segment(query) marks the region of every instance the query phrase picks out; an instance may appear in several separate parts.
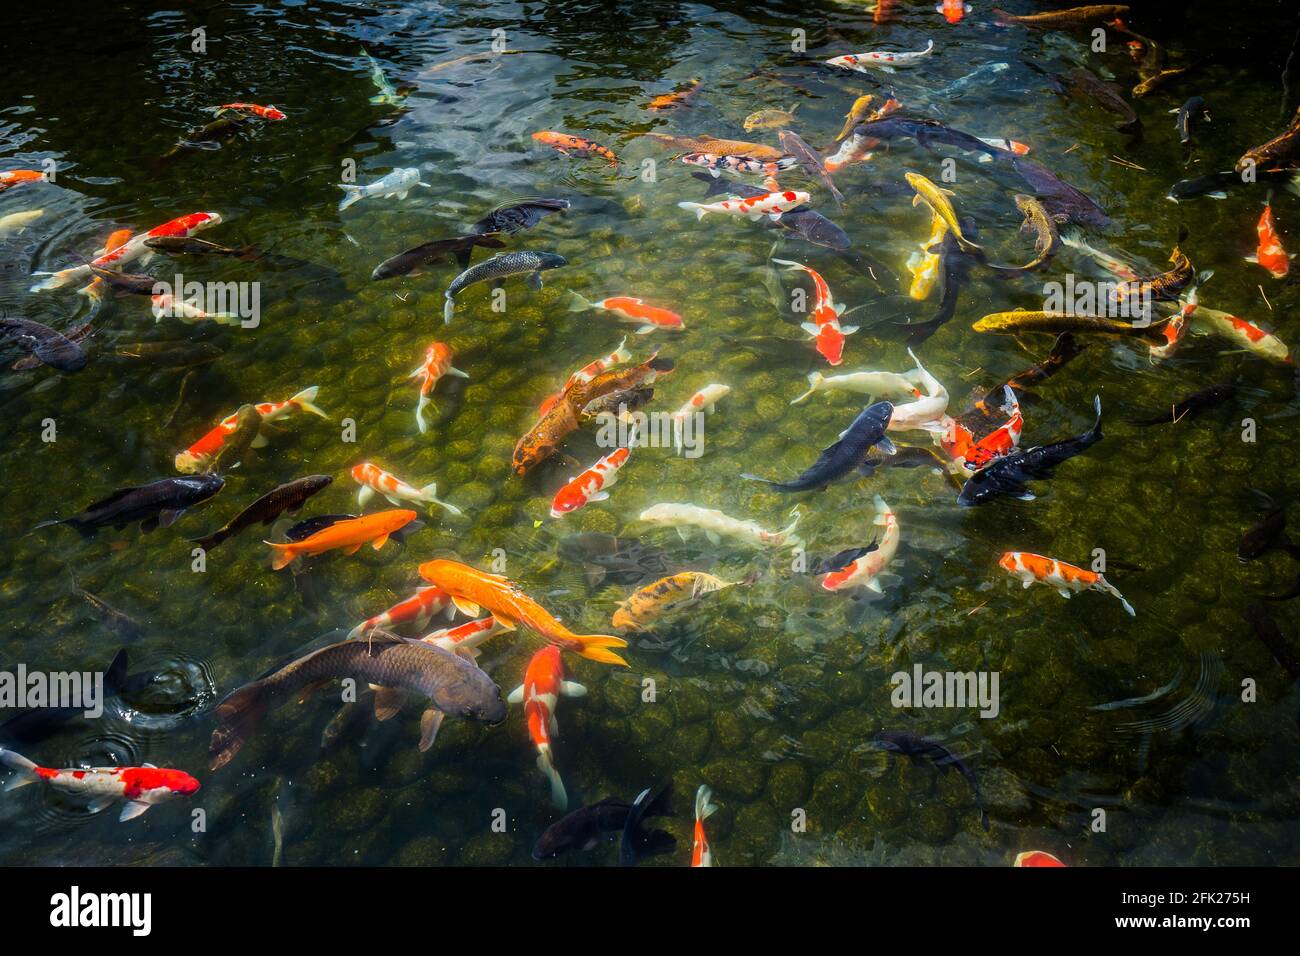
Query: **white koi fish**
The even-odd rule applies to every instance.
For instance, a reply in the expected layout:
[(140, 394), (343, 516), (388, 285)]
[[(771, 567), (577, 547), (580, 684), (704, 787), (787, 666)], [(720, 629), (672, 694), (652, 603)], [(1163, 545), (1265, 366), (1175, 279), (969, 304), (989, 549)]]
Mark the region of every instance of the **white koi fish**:
[(800, 519), (797, 513), (793, 522), (784, 529), (774, 532), (767, 531), (755, 522), (733, 518), (716, 509), (708, 509), (685, 503), (658, 503), (643, 511), (639, 516), (641, 521), (676, 528), (684, 536), (683, 528), (694, 527), (703, 530), (709, 541), (717, 545), (724, 535), (756, 546), (779, 548), (788, 545), (797, 546), (801, 540), (793, 533)]
[(789, 404), (800, 404), (819, 391), (843, 390), (875, 397), (908, 397), (919, 398), (921, 394), (912, 381), (900, 374), (886, 371), (865, 371), (826, 376), (817, 370), (808, 374), (809, 389)]
[(926, 394), (913, 402), (895, 407), (887, 430), (898, 431), (921, 429), (936, 433), (944, 432), (944, 427), (940, 422), (946, 411), (949, 399), (948, 392), (940, 382), (925, 370), (910, 348), (908, 354), (916, 364), (916, 370), (905, 376), (925, 389)]
[(406, 199), (411, 189), (417, 186), (432, 187), (420, 181), (420, 171), (416, 168), (400, 168), (394, 170), (380, 179), (368, 184), (362, 185), (342, 183), (338, 184), (345, 194), (338, 207), (340, 212), (363, 199), (378, 196), (386, 198), (395, 197), (400, 201)]
[(683, 445), (684, 422), (688, 416), (701, 412), (711, 415), (716, 409), (716, 403), (730, 393), (731, 389), (728, 385), (714, 383), (706, 386), (698, 391), (672, 415), (675, 448), (680, 455)]
[(913, 52), (891, 52), (873, 51), (857, 54), (849, 54), (835, 57), (825, 62), (829, 65), (865, 73), (872, 69), (880, 70), (884, 72), (894, 72), (896, 67), (914, 65), (917, 61), (931, 53), (934, 47), (933, 40), (929, 40), (924, 50)]

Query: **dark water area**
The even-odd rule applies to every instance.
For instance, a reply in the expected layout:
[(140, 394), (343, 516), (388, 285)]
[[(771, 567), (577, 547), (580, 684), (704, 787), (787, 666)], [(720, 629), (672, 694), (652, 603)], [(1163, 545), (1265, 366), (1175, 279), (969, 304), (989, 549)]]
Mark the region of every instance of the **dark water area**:
[[(422, 754), (418, 704), (383, 722), (330, 686), (272, 711), (228, 767), (206, 769), (218, 701), (271, 668), (336, 640), (422, 586), (418, 565), (439, 557), (502, 573), (578, 634), (616, 634), (611, 616), (632, 591), (672, 572), (704, 571), (731, 585), (627, 638), (627, 669), (564, 654), (565, 675), (588, 693), (559, 699), (554, 754), (571, 809), (672, 781), (674, 816), (654, 820), (677, 844), (642, 866), (689, 863), (696, 791), (707, 784), (719, 809), (704, 824), (718, 865), (1009, 865), (1019, 852), (1042, 849), (1075, 866), (1276, 865), (1296, 862), (1300, 693), (1250, 608), (1260, 602), (1295, 656), (1298, 600), (1262, 601), (1291, 589), (1300, 565), (1283, 546), (1239, 562), (1241, 535), (1278, 508), (1297, 523), (1295, 452), (1299, 406), (1295, 368), (1199, 326), (1163, 361), (1139, 337), (1079, 334), (1083, 354), (1022, 394), (1024, 449), (1085, 433), (1100, 395), (1104, 439), (1029, 486), (1038, 497), (965, 507), (938, 461), (847, 475), (822, 491), (787, 493), (738, 476), (788, 479), (805, 470), (869, 402), (868, 395), (827, 388), (796, 404), (814, 373), (911, 372), (908, 336), (938, 311), (943, 283), (915, 299), (907, 262), (926, 248), (932, 217), (904, 176), (913, 171), (945, 189), (994, 264), (1024, 264), (1034, 253), (1014, 196), (1031, 191), (1010, 166), (946, 144), (898, 138), (832, 174), (844, 205), (801, 167), (778, 174), (848, 236), (847, 251), (807, 243), (773, 222), (679, 208), (715, 198), (652, 132), (780, 145), (777, 128), (745, 128), (755, 111), (770, 110), (825, 158), (856, 99), (866, 93), (980, 138), (1007, 138), (1105, 209), (1110, 227), (1059, 227), (1149, 276), (1166, 271), (1176, 241), (1199, 275), (1198, 308), (1236, 315), (1290, 343), (1300, 340), (1300, 286), (1249, 262), (1266, 196), (1284, 249), (1300, 250), (1300, 196), (1281, 176), (1174, 203), (1172, 183), (1230, 169), (1242, 154), (1283, 131), (1300, 105), (1300, 13), (1293, 2), (1135, 3), (1123, 22), (1187, 71), (1136, 97), (1146, 45), (1110, 27), (1098, 52), (1088, 28), (1037, 30), (999, 24), (985, 1), (950, 25), (929, 0), (910, 0), (879, 24), (861, 3), (477, 3), (87, 4), (57, 17), (29, 4), (8, 13), (1, 37), (0, 171), (54, 167), (54, 179), (0, 190), (0, 312), (68, 332), (91, 321), (83, 371), (9, 368), (25, 352), (5, 342), (0, 369), (0, 670), (101, 671), (126, 646), (134, 679), (96, 720), (74, 718), (40, 739), (0, 742), (46, 768), (158, 765), (193, 773), (203, 788), (129, 821), (43, 785), (0, 796), (0, 864), (536, 865), (530, 851), (557, 811), (520, 706), (498, 727), (450, 717)], [(555, 493), (611, 450), (586, 426), (524, 478), (512, 472), (511, 451), (567, 377), (624, 340), (636, 362), (671, 357), (647, 410), (670, 414), (708, 384), (730, 387), (705, 420), (700, 457), (636, 447), (607, 498), (555, 519)], [(249, 528), (194, 565), (193, 543), (279, 484), (317, 473), (334, 479), (297, 517), (360, 512), (352, 467), (371, 460), (464, 513), (414, 503), (425, 526), (399, 543), (313, 559), (309, 573), (271, 570), (267, 545), (289, 522)], [(958, 413), (1050, 352), (1053, 336), (974, 331), (985, 314), (1043, 308), (1047, 282), (1115, 280), (1093, 255), (1065, 245), (1042, 270), (1012, 276), (973, 263), (951, 319), (912, 349)], [(124, 271), (258, 289), (256, 327), (153, 316), (147, 299), (31, 286), (94, 255), (116, 229), (136, 233), (199, 210), (222, 217), (198, 238), (267, 255), (136, 259)], [(325, 418), (297, 412), (277, 423), (214, 497), (157, 531), (44, 527), (123, 487), (176, 476), (175, 457), (246, 403), (281, 402), (313, 386)], [(378, 263), (420, 243), (459, 235), (500, 204), (529, 197), (564, 198), (572, 205), (472, 257), (529, 249), (565, 257), (537, 291), (510, 277), (501, 312), (486, 282), (459, 293), (453, 323), (443, 324), (444, 291), (461, 268), (446, 260), (414, 276), (372, 281)], [(997, 562), (1006, 551), (1034, 552), (1089, 569), (1099, 552), (1134, 616), (1111, 594), (1022, 587)], [(898, 545), (875, 590), (828, 593), (810, 566), (881, 539), (875, 495), (897, 516)], [(997, 674), (997, 716), (967, 707), (895, 706), (893, 674)], [(803, 551), (656, 525), (640, 515), (658, 503), (690, 503), (777, 531), (797, 520)], [(792, 304), (812, 283), (772, 258), (813, 267), (845, 309), (844, 364), (832, 368), (817, 352)], [(524, 626), (485, 641), (478, 664), (507, 695), (545, 641)], [(882, 729), (938, 740), (974, 770), (991, 826), (962, 775), (873, 746)], [(592, 301), (630, 295), (682, 315), (686, 331), (638, 331), (604, 310), (571, 311), (574, 292)], [(251, 120), (212, 148), (174, 147), (233, 101), (277, 106), (284, 121)], [(436, 339), (468, 378), (442, 378), (419, 432), (413, 370)], [(1142, 123), (1140, 134), (1063, 79), (1080, 67), (1116, 86)], [(922, 51), (933, 53), (894, 72), (837, 70), (826, 59), (869, 50)], [(412, 167), (424, 185), (339, 208), (345, 175), (364, 185)], [(559, 153), (531, 137), (545, 129), (585, 137), (613, 150), (620, 164)], [(1167, 424), (1137, 426), (1212, 385), (1234, 386), (1227, 401)], [(604, 577), (591, 550), (595, 535), (618, 536), (641, 565)], [(1197, 94), (1211, 113), (1182, 147), (1170, 112)], [(890, 432), (906, 454), (942, 453), (930, 431)], [(699, 80), (689, 106), (656, 112), (647, 103)], [(367, 52), (403, 101), (380, 104)], [(569, 862), (612, 866), (618, 850), (603, 843)], [(1059, 5), (1005, 0), (1016, 15)], [(1005, 69), (951, 86), (993, 63)]]

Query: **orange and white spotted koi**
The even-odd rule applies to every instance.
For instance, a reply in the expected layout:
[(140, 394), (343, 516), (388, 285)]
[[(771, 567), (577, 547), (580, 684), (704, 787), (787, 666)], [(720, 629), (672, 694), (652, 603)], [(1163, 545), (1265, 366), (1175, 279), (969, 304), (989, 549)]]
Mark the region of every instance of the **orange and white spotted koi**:
[(364, 508), (376, 492), (395, 505), (408, 501), (436, 505), (455, 515), (464, 514), (460, 509), (436, 497), (437, 487), (436, 482), (418, 489), (369, 461), (353, 466), (350, 474), (360, 486), (358, 493), (358, 505)]
[(420, 377), (420, 392), (415, 415), (419, 431), (423, 433), (427, 431), (427, 424), (424, 417), (424, 409), (432, 403), (429, 395), (443, 377), (448, 374), (465, 379), (469, 378), (468, 374), (452, 366), (453, 354), (451, 347), (443, 343), (434, 341), (427, 350), (424, 363), (409, 374), (409, 378)]
[(672, 415), (675, 448), (680, 455), (683, 445), (684, 423), (689, 416), (702, 413), (711, 415), (716, 409), (716, 403), (731, 392), (731, 388), (723, 384), (711, 383), (698, 391)]
[(859, 330), (857, 326), (840, 326), (839, 316), (844, 312), (845, 306), (834, 302), (828, 285), (820, 274), (808, 266), (794, 261), (773, 258), (772, 262), (783, 265), (790, 270), (800, 270), (806, 273), (813, 282), (815, 294), (811, 322), (801, 323), (801, 328), (815, 340), (817, 350), (833, 367), (842, 364), (845, 337)]
[(20, 169), (16, 170), (0, 171), (0, 192), (25, 183), (41, 181), (47, 179), (43, 172), (29, 169)]
[(1287, 364), (1293, 364), (1289, 348), (1278, 336), (1248, 321), (1226, 312), (1199, 305), (1191, 314), (1193, 322), (1224, 338), (1235, 342), (1253, 353), (1271, 361)]
[(924, 50), (913, 52), (890, 52), (874, 51), (857, 54), (849, 54), (835, 57), (825, 62), (829, 65), (865, 73), (873, 69), (893, 73), (896, 67), (916, 64), (919, 60), (931, 54), (935, 45), (931, 39)]
[(712, 203), (679, 202), (678, 207), (695, 211), (698, 219), (702, 219), (709, 212), (743, 216), (753, 221), (758, 221), (765, 216), (772, 221), (779, 221), (783, 213), (789, 212), (809, 202), (811, 195), (806, 192), (791, 190), (765, 192), (748, 198), (734, 197)]
[(560, 518), (583, 507), (589, 502), (609, 500), (608, 489), (616, 483), (619, 471), (627, 464), (630, 457), (630, 448), (636, 444), (635, 430), (627, 446), (618, 448), (602, 458), (576, 478), (571, 480), (557, 492), (552, 501), (551, 514), (552, 518)]
[[(218, 424), (195, 443), (175, 456), (175, 468), (182, 473), (196, 473), (207, 467), (222, 449), (227, 438), (236, 430), (238, 423), (238, 411), (221, 420)], [(278, 403), (261, 403), (254, 406), (260, 416), (259, 435), (250, 443), (253, 448), (264, 447), (268, 442), (262, 431), (266, 425), (271, 424), (295, 411), (310, 412), (328, 420), (329, 416), (314, 404), (319, 390), (319, 386), (312, 386), (298, 393), (286, 401)]]
[(560, 696), (581, 697), (588, 693), (584, 686), (566, 680), (560, 648), (554, 645), (548, 645), (537, 652), (528, 663), (523, 683), (507, 696), (508, 703), (523, 705), (530, 738), (538, 750), (537, 766), (550, 782), (552, 802), (560, 810), (567, 808), (567, 797), (562, 781), (554, 763), (553, 738), (558, 732), (556, 710)]
[(1135, 610), (1113, 586), (1100, 574), (1041, 555), (1027, 552), (1008, 551), (999, 558), (999, 566), (1022, 581), (1023, 587), (1027, 588), (1036, 582), (1055, 588), (1062, 597), (1069, 598), (1072, 594), (1091, 589), (1111, 594), (1119, 600), (1128, 614), (1135, 617)]
[(1173, 315), (1161, 330), (1162, 344), (1149, 346), (1150, 361), (1167, 358), (1173, 353), (1185, 337), (1190, 328), (1192, 317), (1198, 306), (1197, 288), (1193, 286), (1181, 303), (1178, 312)]
[(877, 593), (883, 593), (878, 577), (893, 559), (897, 551), (901, 535), (899, 524), (896, 515), (879, 494), (874, 497), (876, 513), (873, 523), (883, 528), (880, 540), (865, 548), (848, 551), (836, 556), (840, 560), (852, 558), (845, 563), (825, 574), (821, 582), (822, 588), (832, 592), (862, 587)]
[(453, 653), (466, 657), (472, 661), (479, 656), (478, 646), (492, 636), (507, 630), (492, 615), (452, 627), (440, 629), (420, 638), (421, 642), (431, 644)]
[(193, 324), (200, 321), (208, 320), (217, 324), (234, 326), (242, 324), (243, 320), (238, 314), (227, 312), (209, 313), (200, 307), (168, 293), (150, 296), (151, 308), (156, 322), (161, 322), (164, 317), (175, 318), (186, 324)]
[(423, 627), (431, 617), (448, 609), (452, 603), (449, 594), (434, 586), (419, 587), (414, 594), (377, 615), (371, 617), (356, 626), (347, 636), (352, 639), (360, 637), (377, 628), (385, 628), (411, 623), (416, 627)]
[(1261, 265), (1275, 278), (1283, 278), (1288, 275), (1291, 256), (1283, 249), (1280, 238), (1277, 232), (1271, 208), (1271, 200), (1266, 202), (1257, 224), (1258, 246), (1255, 255), (1246, 257), (1246, 261)]
[(63, 793), (88, 799), (88, 809), (95, 812), (118, 800), (126, 800), (118, 820), (125, 821), (138, 817), (152, 806), (182, 796), (190, 796), (200, 789), (200, 783), (188, 773), (173, 769), (162, 769), (146, 763), (139, 767), (53, 769), (40, 766), (12, 751), (0, 749), (0, 762), (18, 772), (5, 787), (6, 792), (33, 783), (41, 782)]
[(221, 214), (214, 212), (198, 212), (179, 217), (145, 232), (137, 234), (113, 250), (107, 251), (89, 263), (52, 273), (33, 273), (47, 278), (31, 287), (33, 292), (60, 288), (79, 281), (88, 279), (93, 275), (91, 266), (119, 269), (143, 256), (146, 260), (152, 256), (152, 251), (144, 244), (147, 239), (159, 237), (187, 237), (222, 222)]
[(960, 471), (967, 477), (998, 459), (1004, 457), (1017, 448), (1023, 429), (1023, 417), (1014, 392), (1009, 386), (1005, 386), (1006, 400), (1002, 408), (1003, 413), (1009, 416), (1006, 422), (977, 442), (972, 433), (959, 422), (946, 416), (942, 421), (946, 428), (939, 442), (941, 446), (956, 462)]

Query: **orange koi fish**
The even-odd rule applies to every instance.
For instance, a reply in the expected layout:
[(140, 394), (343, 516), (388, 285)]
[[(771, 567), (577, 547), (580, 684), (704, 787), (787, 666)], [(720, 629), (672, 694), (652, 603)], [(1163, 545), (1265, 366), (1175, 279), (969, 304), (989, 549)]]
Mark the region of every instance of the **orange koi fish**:
[(1026, 851), (1018, 854), (1013, 863), (1013, 867), (1065, 867), (1066, 865), (1053, 855), (1044, 851)]
[(538, 413), (543, 416), (556, 404), (566, 391), (577, 385), (588, 383), (600, 373), (616, 365), (629, 362), (632, 358), (631, 352), (625, 348), (626, 336), (617, 348), (607, 355), (594, 360), (571, 374), (560, 391), (549, 397), (539, 406)]
[(713, 863), (712, 853), (708, 843), (703, 821), (717, 811), (717, 807), (711, 802), (712, 790), (706, 785), (701, 785), (697, 791), (695, 801), (695, 813), (694, 836), (691, 867), (711, 867)]
[(509, 694), (507, 702), (513, 704), (523, 704), (529, 735), (538, 752), (537, 767), (549, 780), (553, 804), (560, 810), (567, 809), (567, 794), (555, 765), (552, 745), (553, 737), (559, 731), (555, 712), (560, 696), (581, 697), (588, 692), (583, 685), (565, 680), (565, 676), (560, 649), (552, 644), (536, 652), (530, 660), (526, 670), (523, 683)]
[(801, 328), (815, 340), (817, 350), (833, 367), (842, 364), (845, 337), (859, 330), (857, 326), (840, 327), (839, 318), (846, 308), (841, 304), (837, 305), (833, 300), (829, 287), (821, 275), (811, 268), (801, 263), (773, 258), (772, 262), (784, 265), (787, 269), (804, 271), (813, 281), (815, 294), (812, 322), (801, 323)]
[(680, 315), (667, 309), (646, 304), (642, 299), (620, 295), (595, 302), (590, 301), (577, 292), (571, 292), (569, 311), (576, 312), (597, 309), (609, 312), (620, 320), (640, 324), (635, 334), (644, 335), (659, 329), (664, 330), (685, 331), (684, 322)]
[(1283, 278), (1288, 274), (1291, 255), (1285, 252), (1276, 229), (1271, 207), (1271, 200), (1267, 200), (1257, 224), (1258, 247), (1255, 255), (1246, 257), (1246, 261), (1262, 266), (1275, 278)]
[(352, 478), (361, 486), (358, 492), (358, 503), (363, 508), (376, 492), (395, 505), (405, 501), (417, 502), (441, 507), (455, 515), (464, 514), (460, 509), (436, 497), (436, 482), (421, 488), (417, 488), (372, 463), (366, 462), (353, 467), (351, 472)]
[(275, 552), (272, 564), (273, 570), (281, 570), (301, 556), (315, 556), (331, 550), (343, 549), (345, 554), (353, 554), (369, 541), (375, 550), (380, 550), (388, 540), (390, 535), (416, 519), (417, 513), (411, 510), (395, 509), (337, 522), (299, 542), (281, 543), (265, 541)]
[(608, 160), (611, 167), (618, 168), (619, 160), (610, 149), (593, 141), (577, 136), (551, 131), (542, 131), (531, 134), (533, 139), (551, 147), (566, 156), (571, 153), (584, 158), (594, 154)]
[(0, 192), (25, 183), (45, 180), (45, 174), (39, 171), (27, 169), (19, 169), (0, 172)]
[(690, 100), (694, 98), (700, 87), (701, 81), (693, 78), (684, 88), (673, 92), (656, 96), (645, 107), (650, 110), (660, 111), (679, 108), (689, 105)]
[(521, 624), (559, 646), (595, 661), (628, 667), (624, 658), (608, 649), (626, 647), (628, 642), (622, 638), (605, 635), (583, 635), (572, 632), (504, 576), (487, 573), (453, 560), (438, 559), (421, 564), (418, 569), (422, 578), (449, 593), (458, 610), (470, 616), (478, 616), (480, 609), (485, 609), (507, 630)]
[[(606, 501), (609, 497), (607, 489), (613, 486), (622, 467), (629, 461), (631, 447), (621, 447), (600, 459), (590, 468), (568, 483), (555, 494), (550, 512), (553, 518), (560, 518), (584, 506), (591, 501)], [(635, 436), (629, 442), (629, 446), (635, 444)]]
[[(182, 473), (196, 473), (209, 465), (223, 447), (227, 437), (236, 430), (238, 423), (238, 411), (223, 419), (212, 429), (186, 450), (176, 455), (175, 468)], [(298, 393), (286, 401), (278, 403), (261, 403), (254, 406), (261, 417), (261, 426), (273, 423), (297, 410), (312, 413), (328, 420), (329, 416), (314, 404), (320, 387), (312, 386)], [(252, 447), (262, 448), (269, 442), (259, 429), (259, 433), (252, 443)]]
[(1074, 593), (1092, 589), (1111, 594), (1119, 600), (1128, 614), (1135, 617), (1135, 611), (1118, 590), (1108, 583), (1103, 575), (1044, 556), (1032, 553), (1010, 551), (1003, 554), (999, 560), (1000, 567), (1020, 579), (1025, 588), (1036, 582), (1056, 588), (1061, 596), (1068, 598)]
[(971, 6), (962, 0), (944, 0), (935, 8), (936, 12), (942, 14), (947, 22), (951, 24), (961, 23), (964, 14), (971, 12)]
[(504, 630), (493, 617), (488, 616), (481, 619), (470, 621), (454, 627), (441, 629), (424, 636), (420, 640), (475, 661), (479, 655), (478, 646), (488, 638)]
[(415, 416), (419, 431), (424, 434), (427, 430), (427, 424), (424, 418), (424, 410), (431, 402), (429, 395), (443, 376), (448, 374), (465, 379), (469, 378), (468, 374), (452, 366), (453, 352), (450, 346), (440, 342), (434, 342), (427, 350), (424, 363), (409, 374), (409, 378), (420, 378), (420, 392)]
[(231, 103), (211, 108), (216, 116), (227, 110), (253, 116), (270, 121), (280, 121), (287, 118), (284, 113), (273, 106), (265, 106), (249, 103)]

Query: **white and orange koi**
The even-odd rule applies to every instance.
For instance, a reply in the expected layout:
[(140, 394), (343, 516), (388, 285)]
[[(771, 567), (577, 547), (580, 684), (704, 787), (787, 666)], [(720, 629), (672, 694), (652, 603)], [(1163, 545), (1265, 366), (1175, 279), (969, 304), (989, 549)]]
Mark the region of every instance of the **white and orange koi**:
[(1289, 348), (1278, 336), (1248, 321), (1226, 312), (1199, 305), (1191, 314), (1193, 322), (1221, 337), (1231, 340), (1260, 357), (1279, 363), (1293, 364)]
[(1111, 594), (1119, 600), (1128, 614), (1135, 617), (1135, 610), (1114, 587), (1100, 574), (1035, 553), (1008, 551), (999, 558), (999, 566), (1021, 580), (1024, 589), (1037, 582), (1055, 588), (1062, 597), (1069, 598), (1075, 593), (1091, 589)]
[(814, 285), (815, 296), (811, 322), (801, 323), (801, 328), (815, 340), (817, 350), (833, 367), (842, 364), (845, 337), (859, 330), (857, 326), (841, 326), (838, 319), (845, 309), (844, 304), (835, 304), (828, 285), (820, 274), (806, 265), (793, 261), (773, 258), (773, 262), (783, 265), (790, 270), (801, 270), (810, 277)]
[(1246, 261), (1262, 266), (1275, 278), (1283, 278), (1288, 275), (1291, 256), (1285, 252), (1276, 228), (1271, 208), (1271, 200), (1267, 200), (1257, 224), (1258, 247), (1255, 255), (1246, 257)]
[(139, 767), (53, 769), (40, 766), (13, 751), (0, 749), (0, 761), (17, 772), (4, 787), (6, 792), (34, 783), (43, 782), (55, 790), (88, 800), (88, 810), (96, 812), (118, 800), (126, 800), (118, 820), (125, 821), (138, 817), (154, 805), (183, 796), (190, 796), (200, 789), (200, 783), (188, 773), (173, 769), (162, 769), (147, 763)]
[[(224, 447), (225, 440), (236, 430), (238, 423), (238, 411), (221, 420), (218, 424), (195, 443), (175, 457), (175, 468), (182, 473), (196, 473), (206, 467)], [(319, 390), (319, 386), (310, 386), (282, 403), (261, 403), (254, 406), (260, 415), (259, 435), (252, 441), (252, 447), (264, 447), (268, 442), (261, 429), (296, 411), (310, 412), (328, 420), (329, 416), (314, 404)]]
[(424, 363), (409, 374), (409, 378), (420, 377), (420, 392), (415, 416), (420, 433), (427, 432), (427, 424), (424, 418), (424, 410), (431, 402), (429, 395), (443, 377), (448, 374), (465, 379), (469, 378), (468, 374), (452, 366), (453, 352), (449, 345), (434, 341), (427, 350)]
[(152, 255), (152, 251), (144, 244), (147, 239), (159, 237), (189, 237), (206, 228), (219, 224), (222, 220), (221, 214), (214, 212), (198, 212), (179, 217), (145, 232), (137, 234), (113, 250), (107, 251), (89, 263), (52, 273), (37, 272), (32, 275), (47, 276), (44, 280), (30, 287), (33, 292), (55, 289), (92, 277), (91, 266), (119, 269), (143, 256), (146, 262)]
[(716, 410), (716, 403), (731, 392), (731, 388), (723, 384), (712, 383), (699, 390), (672, 415), (675, 448), (680, 455), (683, 445), (684, 423), (689, 416), (700, 413), (711, 414)]
[(489, 616), (452, 627), (440, 629), (422, 637), (421, 641), (474, 660), (479, 656), (478, 646), (489, 638), (506, 630), (494, 617)]
[(434, 586), (425, 586), (417, 589), (414, 594), (377, 615), (371, 617), (359, 624), (349, 632), (348, 637), (355, 639), (377, 628), (385, 628), (413, 623), (415, 627), (423, 627), (431, 617), (446, 610), (451, 607), (451, 599), (447, 593)]
[(1052, 868), (1063, 867), (1067, 865), (1050, 853), (1035, 850), (1022, 852), (1015, 857), (1012, 866), (1018, 868), (1028, 868), (1033, 867)]
[(712, 802), (712, 791), (708, 786), (702, 784), (697, 790), (695, 801), (695, 815), (694, 834), (691, 867), (713, 867), (713, 857), (704, 826), (704, 821), (719, 809)]
[(945, 427), (939, 422), (945, 415), (949, 399), (948, 392), (942, 384), (922, 366), (912, 350), (908, 348), (908, 353), (916, 365), (916, 369), (904, 376), (926, 390), (926, 394), (909, 403), (895, 406), (887, 429), (891, 431), (921, 429), (937, 434), (942, 433)]
[(914, 65), (921, 59), (931, 54), (935, 45), (931, 39), (924, 50), (913, 52), (893, 52), (873, 51), (856, 54), (849, 54), (835, 57), (825, 62), (829, 65), (865, 73), (873, 69), (894, 73), (895, 67)]
[(199, 321), (209, 320), (219, 324), (235, 326), (241, 324), (243, 320), (239, 315), (227, 312), (209, 313), (200, 307), (168, 293), (150, 296), (152, 311), (156, 322), (161, 322), (163, 317), (175, 318), (187, 324), (193, 324)]
[(557, 492), (553, 499), (551, 513), (552, 518), (559, 518), (579, 509), (592, 501), (604, 501), (609, 499), (608, 489), (616, 483), (619, 471), (628, 463), (631, 448), (636, 442), (635, 429), (627, 446), (618, 448), (602, 458), (576, 478), (571, 480)]
[(1198, 306), (1197, 287), (1193, 286), (1180, 304), (1179, 311), (1173, 315), (1161, 330), (1163, 344), (1149, 346), (1150, 361), (1167, 358), (1175, 351), (1190, 329), (1191, 320)]
[(671, 310), (646, 304), (642, 299), (625, 296), (610, 297), (596, 302), (588, 300), (579, 293), (571, 291), (569, 310), (575, 312), (593, 309), (602, 310), (616, 316), (619, 320), (638, 324), (635, 334), (643, 335), (658, 330), (684, 331), (685, 327), (682, 317)]
[(538, 750), (537, 766), (550, 782), (552, 802), (560, 810), (567, 808), (567, 795), (554, 762), (553, 739), (558, 732), (556, 710), (560, 696), (578, 697), (586, 695), (587, 691), (583, 685), (565, 680), (565, 675), (560, 648), (554, 645), (548, 645), (537, 652), (528, 663), (523, 683), (508, 695), (507, 702), (514, 704), (522, 702), (530, 738)]
[(358, 505), (364, 508), (376, 492), (395, 505), (408, 501), (440, 506), (454, 515), (464, 514), (460, 509), (436, 497), (437, 488), (436, 482), (418, 489), (369, 461), (353, 466), (350, 474), (360, 486), (358, 493)]
[(617, 348), (607, 355), (592, 361), (570, 375), (560, 391), (548, 397), (538, 408), (539, 415), (545, 415), (569, 389), (589, 382), (602, 372), (616, 365), (627, 363), (632, 360), (632, 354), (626, 347), (626, 337), (624, 337)]
[(287, 118), (285, 114), (274, 106), (265, 106), (257, 104), (238, 102), (210, 108), (216, 116), (226, 111), (232, 111), (252, 116), (269, 121), (281, 121)]
[(936, 12), (942, 14), (947, 22), (951, 24), (961, 23), (964, 14), (971, 12), (971, 6), (963, 0), (944, 0), (935, 8)]
[(811, 195), (806, 192), (790, 190), (768, 192), (746, 198), (734, 197), (713, 203), (679, 202), (678, 207), (695, 211), (698, 220), (710, 212), (743, 216), (756, 222), (766, 216), (772, 221), (779, 221), (783, 213), (789, 212), (809, 202)]
[(1006, 399), (1001, 411), (1009, 416), (1005, 423), (977, 441), (969, 430), (959, 422), (947, 416), (942, 419), (945, 430), (939, 441), (940, 446), (952, 457), (959, 471), (967, 477), (998, 459), (1004, 457), (1017, 448), (1023, 429), (1023, 417), (1013, 389), (1009, 386), (1004, 386)]
[(899, 524), (896, 515), (879, 494), (874, 497), (876, 513), (873, 523), (883, 528), (880, 540), (865, 548), (841, 553), (837, 558), (852, 558), (837, 569), (833, 569), (822, 578), (821, 585), (825, 590), (834, 592), (859, 587), (864, 587), (877, 593), (883, 592), (878, 577), (893, 559), (897, 551), (901, 535)]
[[(995, 148), (1009, 151), (1019, 156), (1029, 155), (1031, 148), (1025, 144), (1008, 138), (990, 137), (975, 137), (982, 142)], [(987, 153), (980, 153), (979, 161), (985, 163), (993, 163), (993, 156)]]

